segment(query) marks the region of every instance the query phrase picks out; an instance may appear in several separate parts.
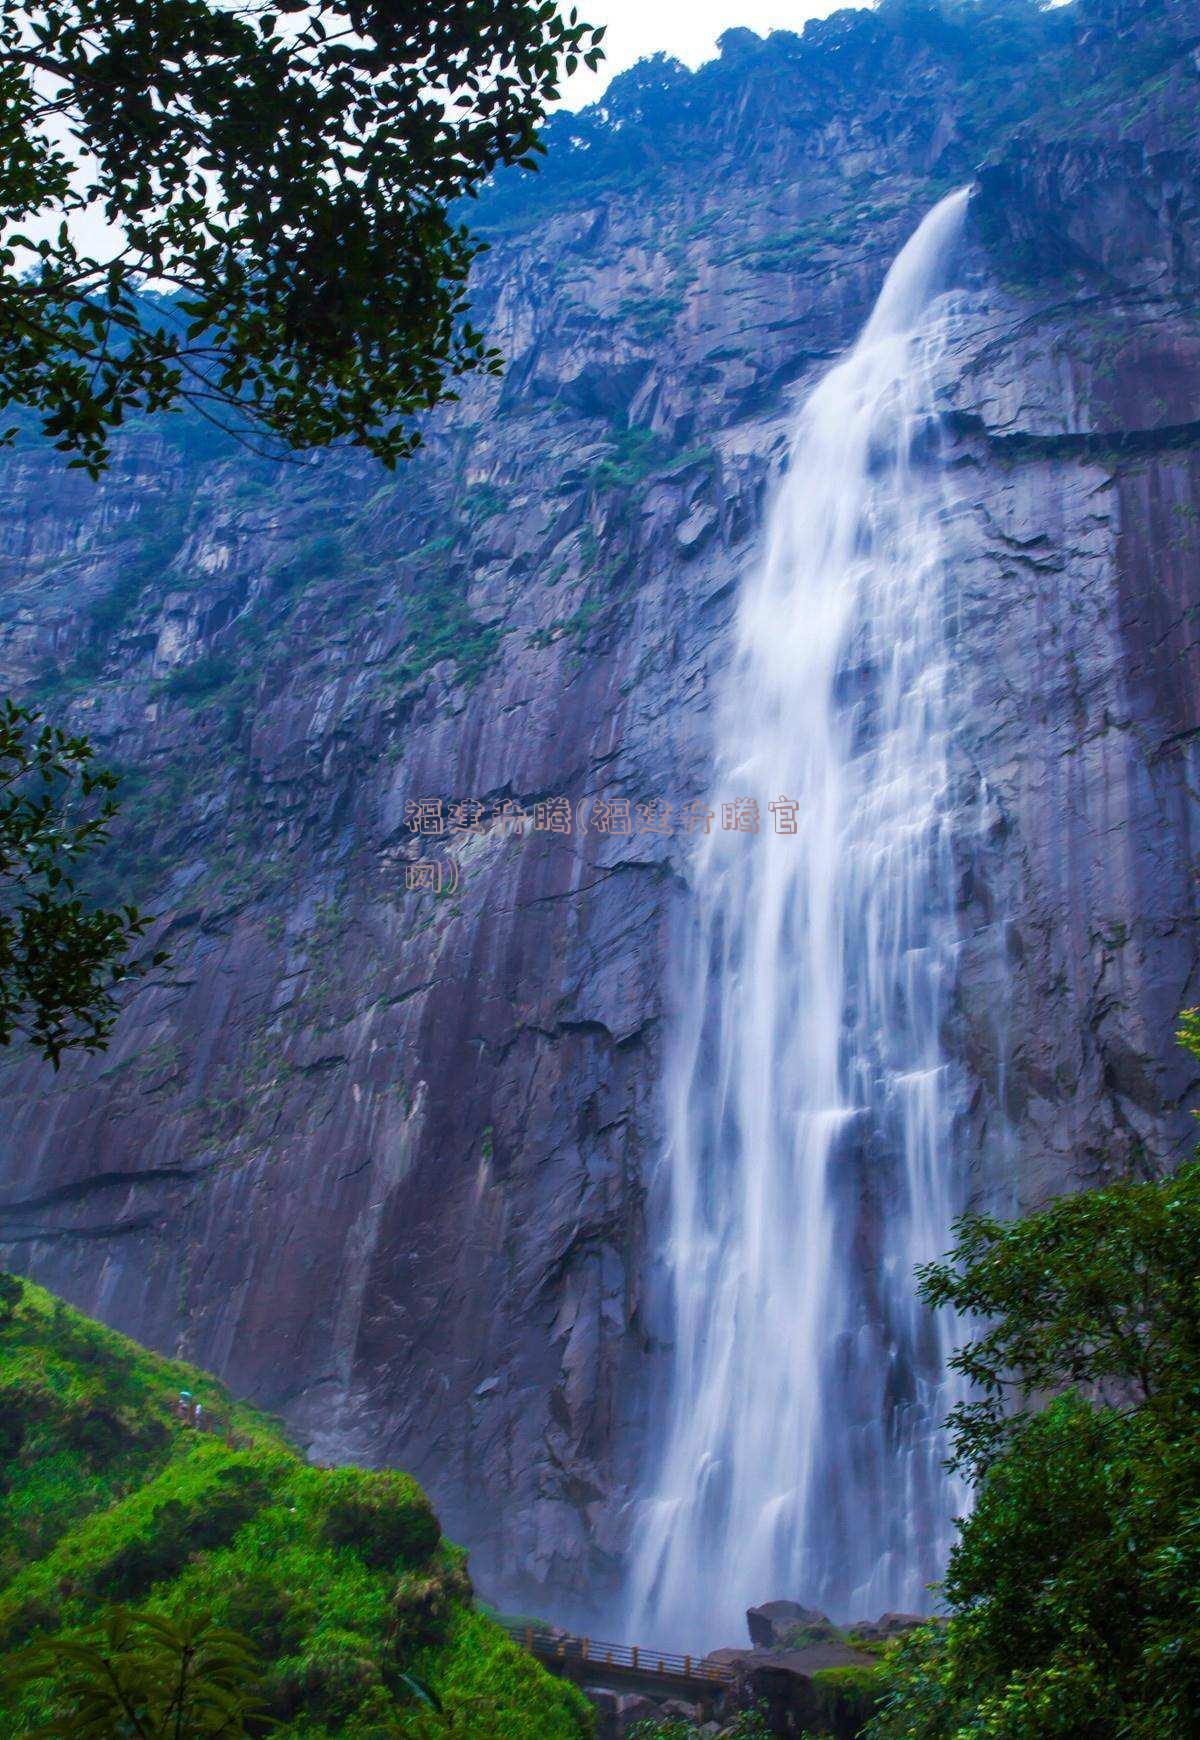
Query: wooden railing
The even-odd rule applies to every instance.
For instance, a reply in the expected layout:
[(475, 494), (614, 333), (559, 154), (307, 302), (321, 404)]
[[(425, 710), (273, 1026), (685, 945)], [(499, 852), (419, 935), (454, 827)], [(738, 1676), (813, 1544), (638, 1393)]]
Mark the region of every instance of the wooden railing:
[(649, 1678), (680, 1679), (709, 1682), (719, 1686), (730, 1685), (735, 1677), (732, 1667), (703, 1658), (632, 1645), (608, 1643), (586, 1637), (562, 1636), (516, 1621), (500, 1619), (499, 1623), (516, 1641), (543, 1660), (588, 1667), (616, 1669)]

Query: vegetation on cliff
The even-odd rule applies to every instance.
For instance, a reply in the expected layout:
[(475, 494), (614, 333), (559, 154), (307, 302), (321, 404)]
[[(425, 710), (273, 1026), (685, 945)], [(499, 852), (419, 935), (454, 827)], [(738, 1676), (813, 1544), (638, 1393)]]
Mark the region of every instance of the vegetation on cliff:
[[(251, 0), (233, 10), (204, 0), (50, 1), (32, 8), (0, 0), (0, 218), (5, 236), (0, 251), (0, 406), (15, 420), (0, 428), (0, 448), (37, 431), (94, 478), (109, 464), (111, 434), (132, 415), (187, 407), (211, 425), (291, 448), (357, 444), (392, 467), (421, 441), (412, 419), (453, 395), (451, 380), (501, 363), (468, 318), (465, 279), (481, 245), (447, 209), (502, 164), (531, 166), (540, 122), (563, 67), (598, 64), (602, 31), (527, 0), (466, 0), (452, 12), (413, 12), (343, 0)], [(128, 903), (112, 911), (82, 897), (72, 871), (82, 851), (103, 841), (116, 806), (111, 797), (81, 824), (71, 799), (116, 788), (115, 776), (89, 768), (89, 742), (43, 724), (39, 711), (8, 704), (0, 717), (0, 1047), (21, 1032), (56, 1068), (66, 1048), (103, 1049), (118, 1009), (112, 990), (145, 970), (130, 948), (149, 923)], [(170, 671), (162, 692), (193, 702), (228, 684), (237, 673), (221, 653)], [(114, 630), (157, 565), (129, 570), (93, 615), (93, 628)]]
[[(688, 1720), (675, 1716), (649, 1717), (638, 1721), (628, 1731), (627, 1740), (712, 1740), (712, 1729), (710, 1725), (700, 1726)], [(769, 1740), (770, 1730), (762, 1713), (755, 1710), (746, 1710), (739, 1713), (722, 1726), (715, 1740)]]
[[(956, 1461), (977, 1487), (976, 1506), (961, 1526), (943, 1590), (952, 1615), (947, 1626), (916, 1631), (897, 1650), (893, 1691), (870, 1732), (875, 1740), (1113, 1740), (1150, 1740), (1191, 1732), (1200, 1700), (1200, 1303), (1196, 1255), (1200, 1247), (1200, 1164), (1196, 1159), (1162, 1182), (1126, 1182), (1068, 1197), (1014, 1223), (973, 1215), (962, 1222), (952, 1258), (923, 1272), (924, 1297), (988, 1327), (955, 1358), (979, 1396), (952, 1415)], [(1200, 1013), (1185, 1016), (1182, 1041), (1200, 1059)]]
[[(304, 1463), (270, 1420), (232, 1401), (218, 1382), (185, 1364), (153, 1355), (32, 1286), (5, 1276), (0, 1314), (0, 1674), (25, 1661), (40, 1639), (87, 1639), (117, 1603), (179, 1628), (200, 1616), (246, 1637), (262, 1661), (256, 1690), (274, 1732), (314, 1739), (362, 1740), (383, 1735), (428, 1740), (470, 1734), (476, 1740), (577, 1740), (591, 1732), (589, 1707), (572, 1687), (548, 1675), (473, 1606), (462, 1553), (443, 1539), (427, 1499), (402, 1472), (318, 1468)], [(13, 1687), (0, 1706), (0, 1736), (12, 1739), (71, 1712), (72, 1665), (63, 1659), (54, 1672)]]
[(118, 1013), (117, 989), (164, 959), (160, 952), (132, 953), (150, 922), (133, 905), (110, 911), (84, 902), (77, 891), (77, 866), (82, 856), (105, 841), (116, 806), (111, 794), (118, 781), (111, 771), (96, 768), (89, 740), (49, 725), (37, 710), (0, 700), (0, 1047), (20, 1036), (56, 1067), (69, 1048), (102, 1049)]
[[(31, 411), (48, 437), (95, 476), (107, 461), (109, 436), (131, 410), (158, 411), (184, 400), (208, 416), (307, 448), (345, 438), (392, 464), (415, 444), (409, 419), (446, 396), (450, 379), (499, 362), (466, 317), (465, 280), (479, 246), (446, 209), (501, 164), (528, 163), (563, 67), (598, 63), (601, 31), (528, 0), (465, 0), (453, 9), (399, 8), (342, 0), (246, 0), (235, 9), (198, 0), (45, 0), (35, 8), (0, 0), (0, 55), (6, 96), (0, 119), (0, 206), (6, 239), (0, 254), (0, 405)], [(146, 293), (147, 282), (166, 287), (171, 300)], [(87, 246), (76, 225), (92, 220)]]
[[(1111, 0), (1078, 0), (1072, 5), (1052, 5), (1043, 0), (882, 0), (872, 7), (849, 6), (805, 24), (802, 33), (776, 29), (763, 39), (744, 27), (730, 29), (720, 38), (720, 55), (691, 73), (681, 62), (659, 53), (612, 79), (601, 101), (577, 113), (555, 112), (541, 131), (547, 155), (537, 181), (503, 172), (496, 174), (479, 204), (479, 226), (487, 235), (519, 231), (552, 212), (587, 207), (608, 196), (652, 196), (695, 180), (695, 140), (701, 136), (720, 152), (730, 129), (747, 141), (747, 115), (759, 109), (787, 114), (787, 125), (801, 132), (821, 125), (833, 110), (858, 118), (873, 108), (911, 116), (917, 101), (954, 113), (928, 190), (931, 196), (975, 175), (981, 162), (1020, 130), (1057, 134), (1085, 129), (1103, 104), (1146, 95), (1184, 55), (1163, 8), (1114, 6)], [(888, 190), (845, 177), (842, 202), (814, 204), (809, 220), (793, 234), (778, 237), (756, 263), (766, 270), (792, 265), (825, 243), (845, 244), (870, 232), (880, 212), (869, 202)], [(721, 163), (731, 180), (752, 169), (756, 140)], [(1102, 46), (1136, 18), (1139, 36), (1106, 53)], [(891, 83), (900, 69), (918, 92), (925, 77), (937, 75), (919, 98)]]
[[(330, 1129), (329, 1107), (348, 1106), (349, 1099), (316, 1101), (310, 1081), (337, 1082), (339, 1094), (363, 1089), (363, 1106), (387, 1109), (399, 1100), (407, 1113), (411, 1083), (425, 1077), (441, 1085), (448, 1101), (461, 1091), (461, 1082), (425, 1067), (416, 1025), (397, 1040), (399, 995), (409, 1000), (403, 1007), (422, 1007), (410, 991), (418, 974), (409, 974), (409, 958), (400, 967), (394, 932), (369, 931), (369, 950), (390, 969), (390, 978), (374, 978), (347, 944), (363, 913), (384, 910), (377, 885), (364, 875), (347, 842), (366, 848), (375, 839), (359, 818), (389, 813), (380, 795), (384, 783), (372, 789), (363, 770), (374, 756), (405, 754), (409, 716), (398, 706), (385, 713), (373, 696), (386, 696), (412, 682), (412, 673), (431, 672), (448, 647), (463, 647), (457, 607), (465, 609), (469, 585), (484, 590), (487, 552), (478, 538), (455, 564), (440, 565), (430, 545), (447, 534), (441, 520), (418, 538), (392, 536), (401, 511), (379, 509), (367, 523), (367, 508), (362, 508), (363, 525), (352, 524), (343, 547), (331, 548), (327, 532), (313, 532), (283, 487), (246, 465), (234, 476), (226, 460), (217, 508), (198, 495), (187, 544), (180, 533), (168, 551), (155, 556), (155, 539), (146, 538), (146, 598), (139, 613), (133, 575), (128, 589), (98, 596), (85, 634), (85, 653), (103, 678), (84, 676), (104, 704), (96, 717), (124, 754), (137, 759), (137, 776), (143, 779), (143, 834), (124, 844), (161, 882), (155, 894), (162, 901), (162, 881), (169, 869), (190, 892), (180, 900), (195, 934), (209, 937), (234, 928), (229, 915), (236, 901), (260, 901), (263, 939), (278, 949), (278, 959), (253, 953), (254, 934), (248, 918), (233, 947), (243, 967), (242, 981), (300, 986), (302, 991), (276, 1001), (270, 1008), (284, 1007), (275, 1027), (268, 1025), (261, 1001), (232, 1006), (216, 1043), (197, 1045), (198, 1021), (188, 1026), (188, 1013), (166, 1018), (160, 1028), (140, 1034), (141, 1052), (119, 1057), (110, 1080), (94, 1084), (94, 1093), (103, 1094), (110, 1129), (122, 1154), (144, 1154), (136, 1134), (145, 1127), (119, 1124), (128, 1107), (151, 1095), (147, 1118), (160, 1120), (188, 1162), (200, 1152), (236, 1162), (212, 1171), (212, 1184), (203, 1186), (200, 1213), (209, 1215), (215, 1243), (260, 1215), (265, 1226), (273, 1206), (255, 1180), (272, 1169), (282, 1171), (278, 1158), (291, 1159), (298, 1174), (307, 1156), (299, 1113), (287, 1122), (292, 1107), (302, 1107), (308, 1128)], [(582, 596), (573, 591), (547, 629), (538, 618), (529, 635), (550, 642), (591, 619), (583, 615), (607, 606), (597, 577), (612, 564), (616, 519), (608, 505), (603, 520), (595, 503), (615, 503), (636, 485), (644, 467), (638, 452), (621, 452), (605, 434), (603, 452), (588, 468), (587, 486), (562, 497), (576, 519), (563, 522), (563, 556), (546, 553), (543, 569), (552, 578), (565, 571), (557, 596), (590, 584), (596, 591)], [(836, 177), (846, 201), (827, 211), (823, 197), (815, 216), (764, 243), (748, 226), (746, 234), (724, 239), (719, 225), (755, 212), (756, 200), (745, 200), (727, 215), (704, 207), (695, 223), (714, 224), (722, 245), (722, 256), (712, 262), (723, 272), (735, 256), (758, 261), (758, 271), (776, 271), (779, 259), (809, 259), (828, 240), (857, 232), (875, 241), (879, 224), (860, 216), (861, 177)], [(522, 412), (535, 434), (526, 442), (532, 462), (557, 490), (562, 474), (557, 447), (543, 440), (538, 417), (563, 419), (552, 439), (588, 450), (577, 425), (555, 408), (552, 392), (567, 373), (565, 366), (545, 373), (547, 411), (531, 415), (532, 389), (522, 398), (514, 391), (515, 413)], [(155, 648), (160, 644), (163, 596), (174, 587), (193, 596), (180, 656), (196, 663), (181, 663), (166, 680)], [(339, 539), (343, 538), (343, 520), (353, 520), (359, 506), (350, 489), (336, 491), (326, 484), (323, 494), (310, 486), (310, 498), (302, 503), (313, 524), (325, 524), (336, 510)], [(471, 1110), (482, 1122), (498, 1118), (499, 1177), (518, 1175), (503, 1128), (504, 1093), (495, 1093), (500, 1114), (484, 1096), (492, 1091), (488, 1075), (473, 1083)], [(663, 322), (679, 307), (673, 283), (660, 298), (638, 287), (637, 308), (630, 315), (655, 343)], [(343, 1047), (327, 1046), (322, 1052), (310, 1044), (310, 1034), (351, 1033), (350, 1015), (361, 1016), (356, 1032), (370, 1030), (370, 1049), (380, 1068), (363, 1066), (359, 1053), (343, 1059)], [(208, 1289), (181, 1283), (181, 1309), (198, 1333), (214, 1333), (210, 1308), (217, 1286), (226, 1286), (228, 1269)], [(532, 534), (524, 541), (518, 531), (512, 589), (529, 598), (541, 570)], [(838, 26), (846, 34), (841, 44), (830, 33), (830, 67), (838, 60), (852, 61), (856, 32), (863, 43), (877, 29), (869, 14), (858, 14), (861, 23)], [(136, 499), (137, 488), (147, 506), (143, 532), (159, 526), (158, 485), (163, 481), (156, 472), (127, 486), (127, 502)], [(50, 1170), (50, 1188), (78, 1176), (69, 1124), (62, 1116), (56, 1126), (64, 1162)], [(707, 437), (719, 417), (734, 416), (727, 401), (697, 393), (698, 438)], [(996, 82), (1003, 82), (1020, 102), (1032, 77), (1042, 77), (1036, 53), (1016, 79), (997, 61)], [(487, 597), (487, 625), (476, 642), (465, 642), (471, 654), (489, 655), (500, 618), (495, 593)], [(41, 635), (40, 644), (53, 647), (56, 658), (71, 658), (73, 627), (64, 606), (64, 628)], [(563, 167), (563, 177), (579, 176), (579, 201), (584, 202), (604, 186), (583, 179), (586, 153), (578, 153)], [(42, 591), (77, 586), (80, 597), (87, 597), (77, 567), (52, 568)], [(766, 63), (779, 56), (779, 85), (793, 77), (781, 42), (752, 50)], [(167, 472), (174, 504), (195, 488), (195, 465), (187, 472)], [(448, 495), (438, 477), (428, 487), (432, 516), (449, 522)], [(372, 1251), (372, 1285), (395, 1265), (383, 1240)], [(362, 908), (353, 899), (337, 902), (341, 889), (328, 865), (337, 865), (352, 890), (362, 894)], [(760, 343), (761, 324), (732, 340), (745, 354)], [(687, 233), (682, 222), (663, 229), (665, 241), (682, 251)], [(642, 667), (621, 648), (631, 689), (643, 682)], [(51, 1231), (68, 1223), (70, 1208), (51, 1208), (44, 1214)], [(364, 1016), (377, 1002), (391, 1004), (387, 1019), (374, 1028)], [(512, 1218), (535, 1224), (538, 1240), (549, 1245), (548, 1229), (525, 1209)], [(296, 531), (296, 551), (274, 573), (270, 565)], [(705, 115), (692, 115), (692, 166), (696, 139), (707, 139)], [(622, 137), (631, 162), (637, 158), (637, 135), (614, 128), (614, 137)], [(758, 100), (726, 105), (741, 125)], [(462, 933), (455, 933), (446, 954), (469, 959)], [(454, 1139), (463, 1131), (464, 1153), (472, 1135), (465, 1121), (445, 1124)], [(559, 1269), (569, 1278), (579, 1240), (572, 1227), (568, 1259)], [(437, 1019), (423, 1018), (425, 1032), (451, 1030), (438, 1008)], [(914, 108), (909, 85), (892, 87), (888, 95)], [(123, 1258), (127, 1287), (137, 1289), (137, 1262)], [(869, 191), (876, 209), (883, 198), (892, 198), (892, 183)], [(771, 138), (791, 131), (798, 99)], [(497, 515), (497, 532), (509, 531), (518, 511)], [(696, 205), (710, 198), (710, 186), (696, 176)], [(303, 1319), (289, 1333), (291, 1347), (303, 1347)], [(1064, 594), (1073, 591), (1073, 573), (1051, 584)], [(759, 182), (771, 186), (778, 163), (771, 159)], [(182, 1250), (190, 1236), (190, 1218), (179, 1216)], [(113, 539), (130, 524), (113, 509)], [(173, 439), (195, 426), (179, 418), (171, 426)], [(1078, 103), (1076, 125), (1094, 113), (1091, 103)], [(802, 338), (829, 336), (817, 324), (802, 329)], [(130, 1184), (140, 1210), (149, 1188)], [(377, 1089), (384, 1064), (398, 1077)], [(409, 1389), (409, 1374), (399, 1375), (393, 1395)], [(69, 1238), (42, 1249), (62, 1251), (74, 1247)], [(649, 630), (641, 625), (638, 650), (650, 645)], [(393, 635), (393, 614), (402, 620), (402, 641)], [(217, 576), (231, 574), (225, 592), (217, 592)], [(254, 1283), (244, 1318), (254, 1319)], [(288, 473), (287, 490), (308, 473)], [(109, 1232), (82, 1217), (83, 1230)], [(394, 550), (412, 550), (414, 560), (393, 557)], [(308, 1351), (294, 1357), (288, 1383)], [(350, 792), (362, 796), (362, 808), (351, 808)], [(58, 520), (72, 525), (70, 502)], [(238, 1183), (223, 1199), (224, 1184), (233, 1176)], [(601, 437), (590, 422), (583, 426), (584, 435)], [(436, 1152), (443, 1129), (436, 1129), (430, 1152)], [(526, 718), (537, 711), (522, 694)], [(114, 571), (123, 567), (122, 552), (109, 564)], [(481, 521), (480, 505), (472, 506), (473, 525)], [(492, 1159), (492, 1138), (488, 1135), (484, 1161)], [(496, 470), (508, 490), (511, 472)], [(339, 635), (354, 643), (344, 654)], [(719, 488), (733, 496), (728, 476)], [(937, 1682), (929, 1712), (936, 1714)], [(353, 1223), (353, 1207), (346, 1209), (346, 1225)], [(303, 1239), (305, 1261), (310, 1262), (308, 1239)], [(163, 647), (177, 645), (163, 632)], [(487, 916), (488, 935), (494, 933), (494, 920)], [(100, 585), (95, 575), (88, 579), (93, 591)], [(734, 63), (726, 57), (731, 86)], [(409, 735), (415, 744), (425, 727)], [(504, 1334), (509, 1324), (496, 1313)], [(507, 1185), (517, 1202), (517, 1184)], [(546, 908), (537, 908), (537, 927)], [(377, 655), (374, 638), (385, 645)], [(947, 151), (966, 150), (956, 142)], [(310, 1199), (326, 1200), (309, 1189)], [(1118, 65), (1112, 77), (1124, 77)], [(738, 290), (750, 289), (750, 277)], [(452, 1397), (452, 1406), (459, 1408), (459, 1397)]]

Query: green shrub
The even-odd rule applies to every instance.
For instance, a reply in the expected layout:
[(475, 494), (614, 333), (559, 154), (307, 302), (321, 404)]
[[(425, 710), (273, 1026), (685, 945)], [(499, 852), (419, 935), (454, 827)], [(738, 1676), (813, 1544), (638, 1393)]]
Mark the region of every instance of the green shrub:
[(339, 1725), (364, 1715), (364, 1705), (383, 1716), (392, 1702), (382, 1677), (374, 1640), (363, 1633), (339, 1630), (320, 1633), (304, 1653), (278, 1660), (264, 1682), (264, 1700), (268, 1713), (279, 1721), (299, 1717)]
[[(263, 1717), (248, 1717), (247, 1731), (306, 1740), (585, 1740), (591, 1732), (590, 1708), (575, 1689), (553, 1677), (473, 1609), (463, 1554), (439, 1540), (438, 1522), (419, 1488), (403, 1473), (309, 1467), (268, 1422), (234, 1403), (205, 1373), (142, 1351), (26, 1283), (10, 1320), (0, 1324), (0, 1412), (12, 1450), (4, 1471), (9, 1486), (0, 1509), (0, 1672), (26, 1638), (70, 1645), (92, 1639), (106, 1603), (134, 1596), (146, 1620), (181, 1632), (197, 1618), (248, 1637), (262, 1656)], [(63, 1715), (61, 1676), (39, 1674), (0, 1699), (0, 1740), (22, 1740)], [(214, 1430), (199, 1432), (183, 1424), (175, 1405), (180, 1388), (200, 1399)]]
[(222, 1617), (225, 1626), (252, 1637), (265, 1658), (272, 1661), (295, 1653), (312, 1626), (316, 1611), (315, 1593), (284, 1586), (267, 1569), (255, 1568), (232, 1573), (225, 1587)]
[[(630, 1728), (627, 1740), (702, 1740), (704, 1731), (694, 1723), (680, 1718), (651, 1717), (640, 1720)], [(721, 1740), (770, 1740), (771, 1731), (765, 1707), (761, 1706), (739, 1711), (721, 1727)], [(797, 1736), (797, 1740), (823, 1740), (820, 1736), (806, 1734)]]
[(505, 490), (491, 483), (482, 482), (473, 486), (466, 491), (463, 502), (463, 514), (470, 523), (478, 524), (507, 510), (510, 496)]
[(4, 1396), (0, 1392), (0, 1492), (4, 1491), (8, 1484), (10, 1471), (23, 1443), (26, 1428), (25, 1423), (20, 1417), (4, 1415)]
[(216, 1479), (185, 1500), (171, 1496), (147, 1516), (138, 1532), (124, 1542), (107, 1560), (100, 1563), (91, 1580), (96, 1593), (108, 1599), (125, 1600), (142, 1594), (154, 1583), (177, 1574), (193, 1555), (226, 1544), (265, 1501), (268, 1485), (266, 1474), (247, 1457), (218, 1470)]
[[(1196, 1280), (1200, 1230), (1200, 1160), (1163, 1181), (1123, 1183), (1070, 1196), (1018, 1221), (966, 1216), (950, 1259), (922, 1271), (924, 1297), (983, 1327), (953, 1361), (972, 1381), (976, 1398), (952, 1414), (956, 1461), (978, 1489), (973, 1510), (960, 1525), (944, 1587), (950, 1623), (914, 1632), (890, 1658), (891, 1690), (868, 1732), (877, 1740), (1113, 1740), (1151, 1740), (1192, 1732), (1200, 1698), (1200, 1444), (1200, 1292)], [(1189, 1012), (1180, 1039), (1200, 1058), (1200, 1018)]]
[(159, 693), (169, 697), (194, 701), (210, 695), (227, 685), (236, 675), (236, 667), (231, 658), (218, 652), (202, 655), (188, 664), (176, 667), (158, 685)]
[(819, 1722), (826, 1723), (834, 1733), (858, 1733), (873, 1715), (888, 1687), (888, 1676), (885, 1668), (850, 1665), (818, 1670), (812, 1674), (812, 1684), (817, 1700)]
[(59, 1440), (69, 1449), (77, 1451), (92, 1469), (98, 1469), (135, 1448), (139, 1452), (151, 1452), (164, 1446), (169, 1435), (163, 1423), (155, 1418), (139, 1419), (100, 1396), (83, 1396), (63, 1409), (58, 1425)]
[(666, 458), (665, 445), (661, 436), (649, 428), (635, 426), (613, 432), (610, 438), (610, 453), (589, 470), (584, 481), (588, 487), (600, 489), (630, 489), (644, 481)]
[(341, 535), (331, 532), (323, 532), (298, 540), (289, 552), (286, 559), (274, 570), (273, 577), (276, 592), (282, 593), (301, 587), (315, 579), (335, 578), (344, 571), (346, 560), (345, 540)]
[(538, 1663), (477, 1612), (459, 1606), (444, 1645), (419, 1654), (409, 1666), (412, 1676), (429, 1690), (438, 1707), (436, 1712), (414, 1705), (403, 1728), (406, 1740), (538, 1740), (589, 1740), (594, 1731), (594, 1713), (580, 1691), (568, 1682), (548, 1676)]
[(403, 1660), (412, 1659), (416, 1651), (439, 1639), (445, 1634), (457, 1603), (466, 1603), (471, 1597), (471, 1586), (464, 1567), (456, 1565), (429, 1575), (411, 1574), (401, 1578), (392, 1597), (390, 1635), (398, 1656)]
[(324, 1534), (332, 1544), (351, 1548), (373, 1569), (423, 1565), (438, 1546), (441, 1532), (429, 1502), (411, 1477), (396, 1471), (371, 1472), (347, 1468), (332, 1472), (326, 1503)]
[(406, 639), (403, 653), (391, 674), (402, 687), (418, 679), (423, 673), (442, 660), (453, 660), (458, 680), (468, 687), (474, 687), (492, 662), (500, 646), (501, 632), (496, 626), (482, 623), (470, 614), (465, 595), (466, 578), (450, 572), (439, 557), (416, 581), (406, 600)]

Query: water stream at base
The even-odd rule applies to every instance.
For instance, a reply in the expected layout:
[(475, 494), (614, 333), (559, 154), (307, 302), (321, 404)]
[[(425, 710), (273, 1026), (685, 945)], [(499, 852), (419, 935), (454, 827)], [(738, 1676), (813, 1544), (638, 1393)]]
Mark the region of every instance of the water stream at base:
[[(658, 1454), (637, 1519), (626, 1634), (692, 1650), (743, 1640), (747, 1604), (791, 1597), (840, 1617), (930, 1606), (924, 1586), (942, 1572), (960, 1495), (945, 1475), (940, 1421), (958, 1394), (945, 1369), (954, 1325), (936, 1321), (916, 1300), (913, 1266), (943, 1252), (960, 1199), (952, 1131), (963, 1088), (940, 1040), (956, 950), (949, 830), (948, 756), (954, 716), (947, 633), (950, 496), (940, 461), (934, 378), (955, 304), (944, 291), (961, 234), (967, 190), (942, 200), (899, 253), (857, 344), (814, 388), (800, 410), (788, 468), (768, 516), (761, 558), (743, 588), (719, 725), (711, 808), (716, 817), (695, 864), (695, 921), (668, 1067), (664, 1246), (675, 1338)], [(722, 829), (756, 803), (759, 833)]]

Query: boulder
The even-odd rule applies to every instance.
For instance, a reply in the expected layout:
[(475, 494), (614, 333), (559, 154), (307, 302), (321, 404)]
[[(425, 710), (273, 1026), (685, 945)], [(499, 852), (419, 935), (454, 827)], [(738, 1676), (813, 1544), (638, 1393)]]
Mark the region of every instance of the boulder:
[(864, 1642), (884, 1642), (901, 1635), (917, 1626), (928, 1622), (926, 1618), (917, 1614), (897, 1612), (886, 1612), (876, 1621), (863, 1620), (856, 1622), (847, 1628), (847, 1632), (853, 1639)]
[(765, 1649), (799, 1648), (812, 1643), (837, 1640), (838, 1631), (826, 1615), (791, 1601), (779, 1600), (748, 1609), (746, 1618), (753, 1647)]
[(609, 1689), (584, 1684), (582, 1688), (595, 1713), (595, 1740), (624, 1740), (636, 1725), (661, 1717), (664, 1707), (656, 1700), (638, 1694), (620, 1693)]
[(833, 1740), (852, 1740), (872, 1713), (880, 1690), (880, 1663), (878, 1658), (834, 1638), (797, 1649), (718, 1650), (708, 1658), (734, 1668), (736, 1677), (733, 1698), (736, 1708), (765, 1710), (768, 1729), (772, 1734), (797, 1734), (812, 1732), (833, 1736)]
[(594, 1711), (594, 1740), (623, 1740), (618, 1695), (610, 1689), (584, 1686), (584, 1692)]
[(802, 1677), (833, 1668), (877, 1666), (879, 1658), (834, 1636), (828, 1640), (815, 1642), (798, 1648), (760, 1649), (723, 1648), (712, 1652), (704, 1659), (732, 1668), (740, 1679), (760, 1672), (777, 1671)]

